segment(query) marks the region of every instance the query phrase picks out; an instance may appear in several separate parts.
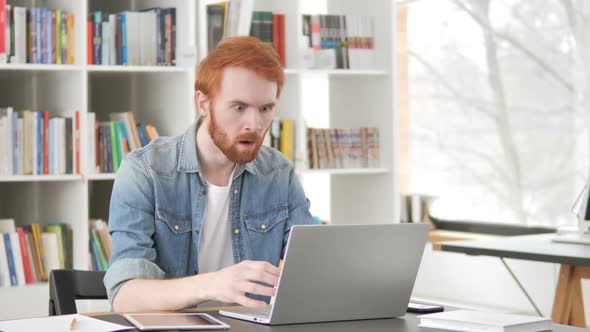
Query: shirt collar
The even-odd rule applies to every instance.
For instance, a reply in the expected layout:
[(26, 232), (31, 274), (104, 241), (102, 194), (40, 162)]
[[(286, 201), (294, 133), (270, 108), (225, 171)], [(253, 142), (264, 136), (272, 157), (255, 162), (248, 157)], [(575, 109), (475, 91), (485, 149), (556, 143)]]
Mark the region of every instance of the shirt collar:
[[(177, 171), (187, 173), (200, 173), (201, 171), (197, 155), (196, 142), (197, 123), (193, 123), (182, 136), (177, 164)], [(251, 174), (256, 175), (256, 171), (255, 160), (248, 163), (237, 164), (234, 173), (234, 179), (238, 177), (244, 170), (250, 172)]]

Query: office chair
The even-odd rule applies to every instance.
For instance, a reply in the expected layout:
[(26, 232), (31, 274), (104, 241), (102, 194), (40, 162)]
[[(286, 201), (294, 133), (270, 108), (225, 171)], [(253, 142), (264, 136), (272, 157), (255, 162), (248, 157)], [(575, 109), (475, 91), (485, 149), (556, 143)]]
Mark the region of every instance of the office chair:
[(49, 279), (49, 316), (71, 314), (76, 314), (77, 310), (75, 302), (76, 299), (107, 299), (107, 294), (106, 289), (103, 283), (103, 279), (105, 275), (105, 271), (97, 271), (67, 270), (59, 269), (51, 271)]

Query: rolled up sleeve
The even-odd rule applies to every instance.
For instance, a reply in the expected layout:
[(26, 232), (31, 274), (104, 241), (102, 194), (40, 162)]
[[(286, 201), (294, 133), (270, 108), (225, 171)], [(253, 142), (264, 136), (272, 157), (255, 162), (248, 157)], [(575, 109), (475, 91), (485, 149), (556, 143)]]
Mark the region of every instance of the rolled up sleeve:
[(154, 208), (154, 191), (148, 168), (137, 156), (131, 153), (126, 156), (117, 173), (111, 197), (109, 213), (109, 231), (112, 237), (112, 250), (108, 268), (103, 281), (107, 290), (108, 300), (112, 303), (120, 288), (127, 281), (133, 279), (163, 279), (165, 274), (156, 263), (156, 251), (154, 247), (153, 236), (155, 231)]

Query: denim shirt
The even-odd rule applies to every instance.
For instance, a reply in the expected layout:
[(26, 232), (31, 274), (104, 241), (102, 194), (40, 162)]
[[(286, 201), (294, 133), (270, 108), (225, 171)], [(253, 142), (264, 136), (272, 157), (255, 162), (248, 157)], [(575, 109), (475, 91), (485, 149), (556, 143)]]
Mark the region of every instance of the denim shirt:
[[(156, 279), (185, 277), (199, 273), (198, 250), (207, 192), (207, 185), (201, 174), (196, 151), (196, 124), (192, 124), (183, 135), (175, 137), (164, 137), (158, 138), (145, 147), (129, 153), (124, 159), (117, 173), (111, 197), (108, 228), (112, 236), (112, 251), (104, 282), (111, 304), (121, 286), (130, 279)], [(237, 165), (231, 186), (229, 208), (233, 257), (234, 263), (249, 260), (266, 261), (276, 266), (283, 255), (291, 227), (296, 224), (312, 224), (313, 219), (309, 211), (310, 204), (294, 172), (292, 163), (276, 150), (262, 145), (255, 161)]]

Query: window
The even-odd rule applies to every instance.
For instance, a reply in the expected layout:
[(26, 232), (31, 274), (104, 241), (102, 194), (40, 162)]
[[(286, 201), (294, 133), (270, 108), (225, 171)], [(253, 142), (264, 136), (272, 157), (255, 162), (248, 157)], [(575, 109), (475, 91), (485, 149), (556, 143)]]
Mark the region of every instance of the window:
[(407, 173), (401, 168), (408, 184), (401, 191), (427, 193), (438, 197), (431, 209), (432, 214), (442, 219), (484, 221), (553, 226), (576, 223), (571, 207), (588, 176), (590, 153), (588, 126), (590, 122), (590, 2), (583, 0), (415, 0), (398, 2), (398, 102), (407, 99), (406, 105), (398, 103), (401, 126), (407, 128), (407, 135), (400, 140), (407, 148)]

